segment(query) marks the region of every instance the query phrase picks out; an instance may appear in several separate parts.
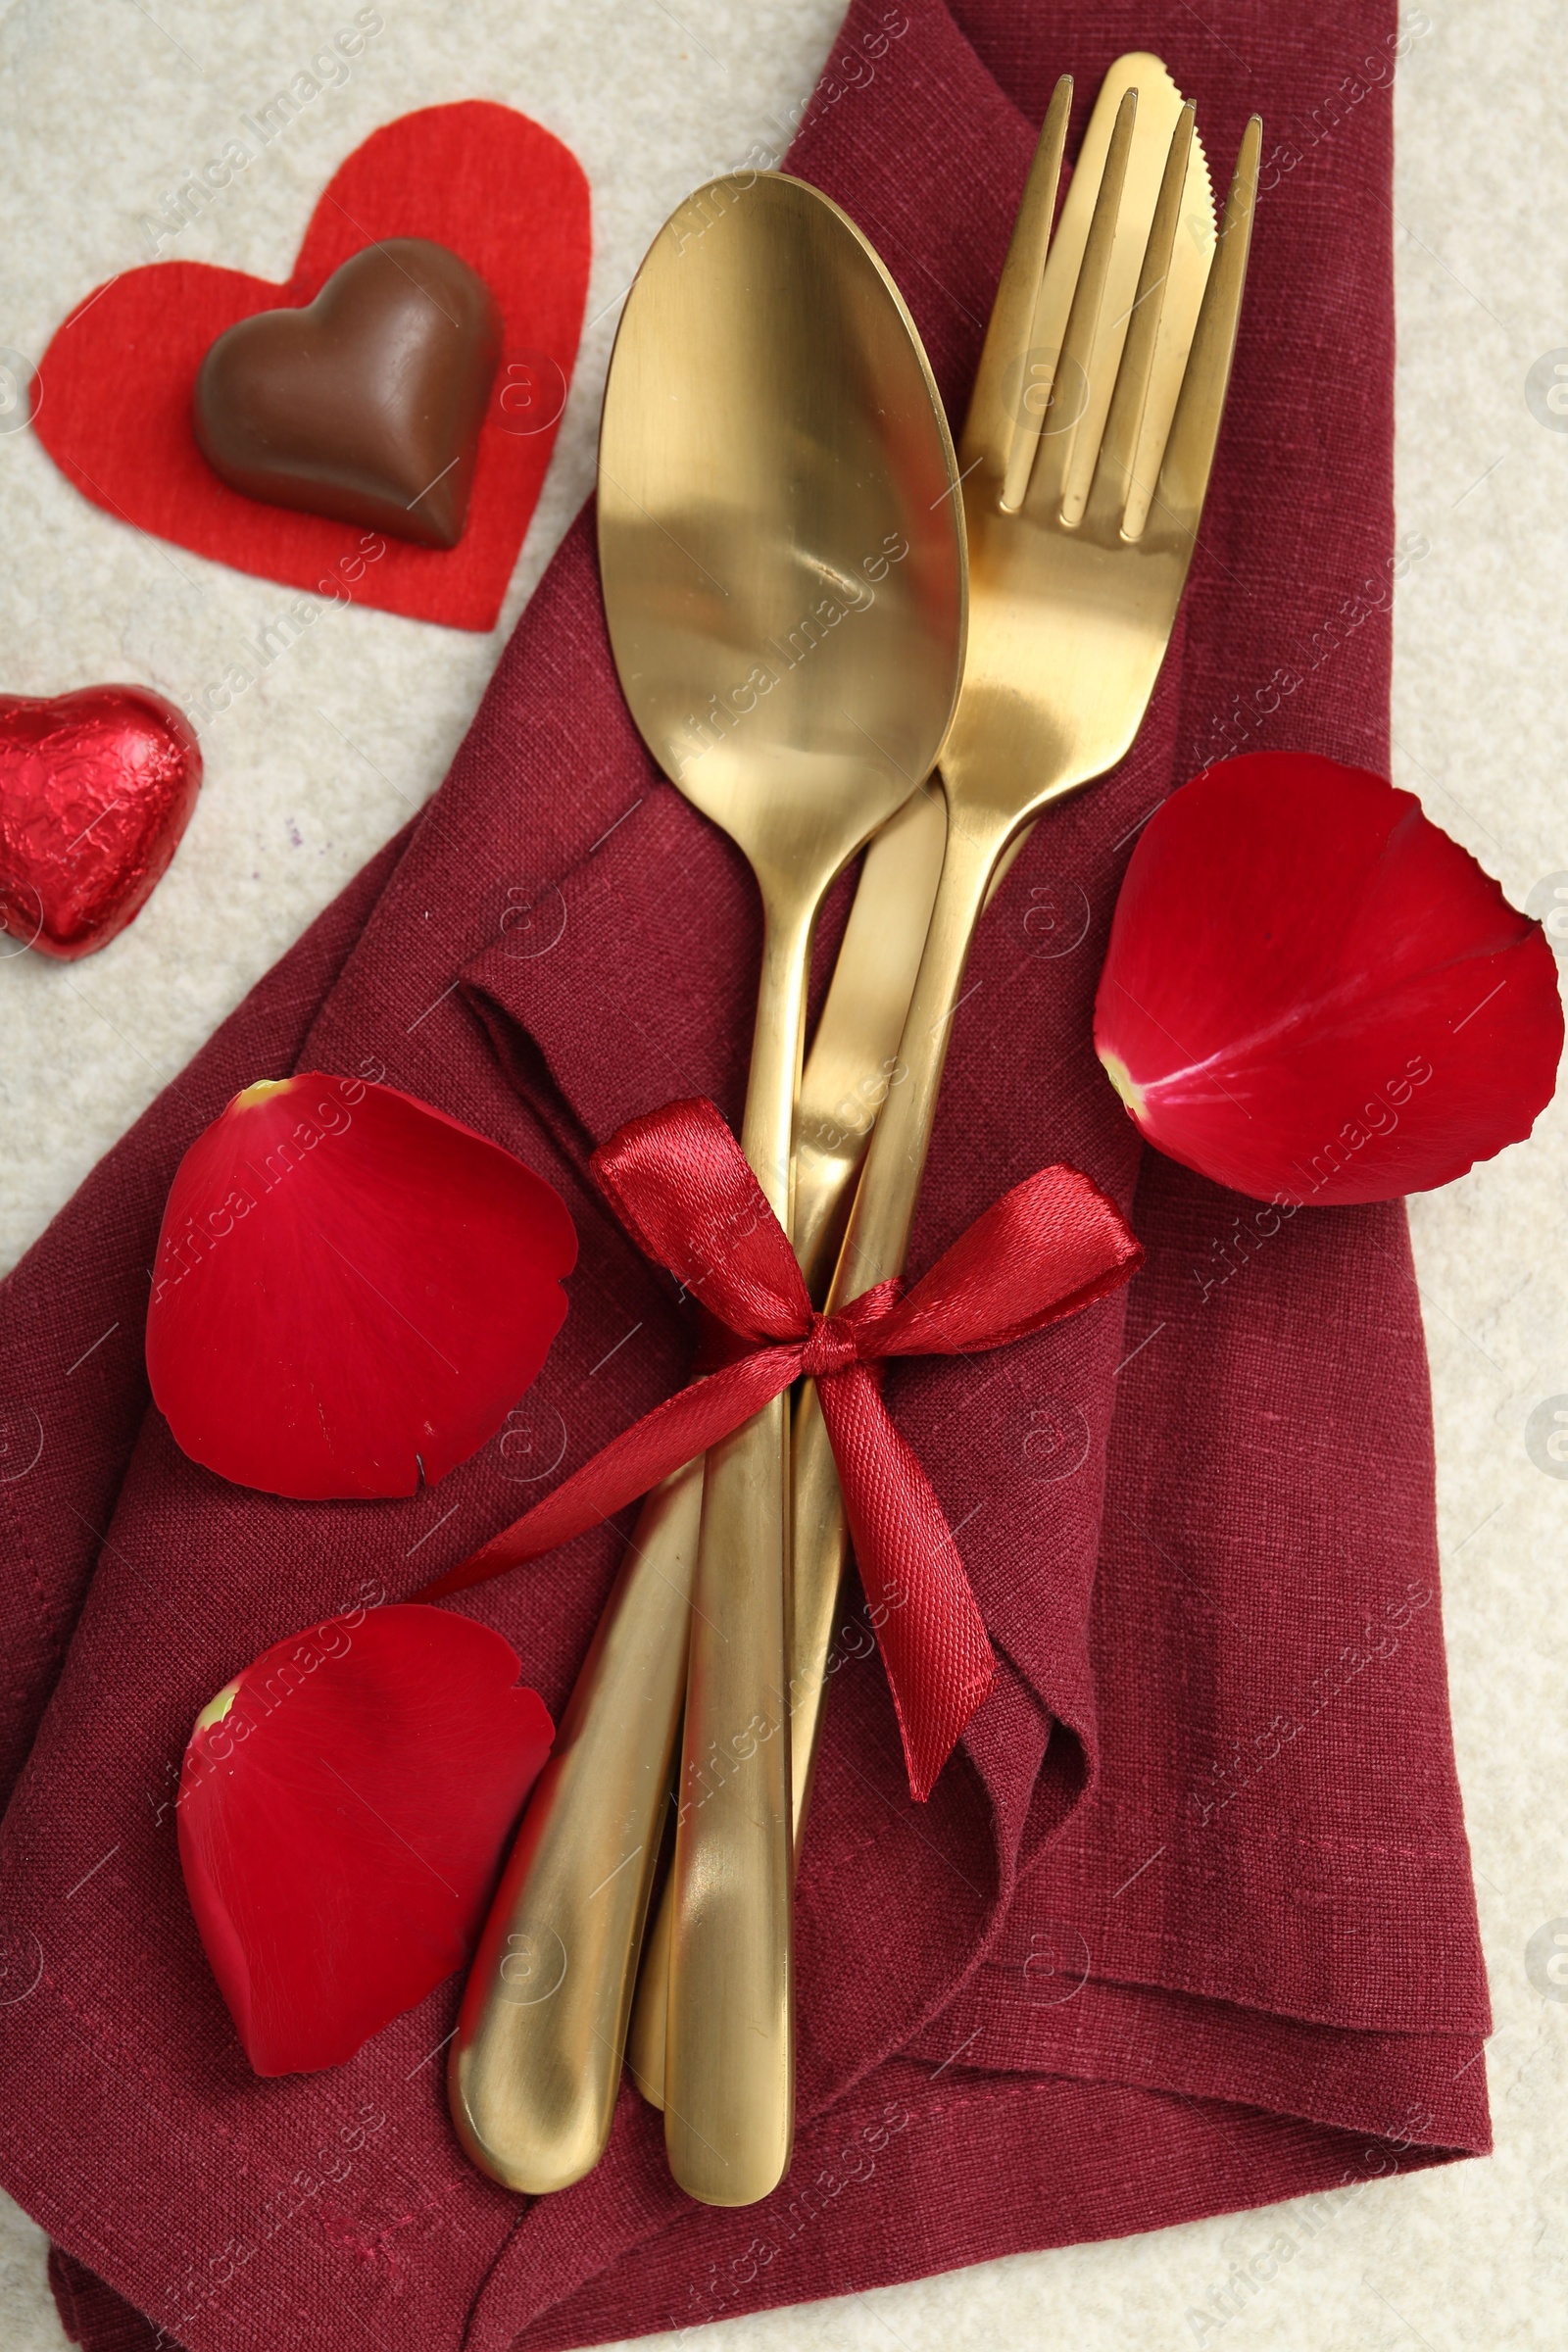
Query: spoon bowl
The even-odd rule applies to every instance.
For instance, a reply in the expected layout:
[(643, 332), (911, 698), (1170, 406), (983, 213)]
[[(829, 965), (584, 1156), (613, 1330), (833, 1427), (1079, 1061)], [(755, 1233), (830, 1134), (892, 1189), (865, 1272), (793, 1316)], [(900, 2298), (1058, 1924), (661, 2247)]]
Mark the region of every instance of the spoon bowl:
[(801, 181), (760, 172), (716, 181), (698, 191), (656, 238), (626, 304), (607, 390), (600, 443), (599, 542), (612, 645), (627, 700), (644, 738), (669, 779), (769, 874), (836, 873), (930, 771), (956, 704), (966, 615), (962, 535), (952, 452), (931, 372), (903, 304), (874, 252), (839, 208)]

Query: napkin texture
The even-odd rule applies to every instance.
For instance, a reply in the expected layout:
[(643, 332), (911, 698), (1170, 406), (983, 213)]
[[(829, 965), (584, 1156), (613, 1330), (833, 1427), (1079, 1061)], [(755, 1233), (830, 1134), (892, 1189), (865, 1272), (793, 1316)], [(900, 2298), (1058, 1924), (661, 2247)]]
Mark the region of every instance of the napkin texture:
[[(8, 1484), (0, 1484), (9, 1657), (0, 2089), (10, 2121), (0, 2179), (57, 2239), (56, 2281), (83, 2342), (331, 2352), (367, 2333), (393, 2352), (566, 2347), (911, 2277), (1013, 2251), (1147, 2229), (1484, 2151), (1487, 2001), (1446, 1708), (1425, 1355), (1400, 1206), (1271, 1212), (1143, 1152), (1090, 1051), (1090, 1010), (1118, 880), (1141, 820), (1203, 760), (1267, 740), (1385, 767), (1393, 536), (1390, 110), (1374, 69), (1394, 57), (1394, 8), (1227, 6), (1222, 39), (1178, 0), (1019, 10), (1001, 0), (854, 7), (789, 165), (847, 206), (909, 299), (953, 416), (960, 418), (1035, 131), (1058, 71), (1078, 75), (1077, 135), (1102, 71), (1124, 49), (1155, 47), (1194, 99), (1218, 183), (1256, 106), (1269, 156), (1231, 405), (1184, 613), (1138, 747), (1119, 770), (1041, 824), (985, 921), (968, 975), (910, 1260), (917, 1273), (1000, 1192), (1050, 1159), (1077, 1162), (1122, 1202), (1150, 1255), (1132, 1286), (1070, 1323), (994, 1355), (895, 1366), (886, 1393), (953, 1522), (1000, 1655), (999, 1685), (923, 1808), (908, 1801), (890, 1704), (857, 1595), (849, 1595), (800, 1884), (801, 2124), (792, 2175), (764, 2205), (733, 2213), (692, 2206), (667, 2179), (658, 2119), (624, 2089), (607, 2160), (572, 2191), (524, 2204), (469, 2169), (450, 2133), (441, 2074), (457, 1980), (330, 2075), (255, 2082), (202, 1958), (179, 1881), (171, 1800), (191, 1717), (263, 1645), (356, 1596), (401, 1598), (469, 1551), (684, 1376), (693, 1340), (670, 1282), (642, 1261), (585, 1181), (585, 1153), (624, 1117), (700, 1091), (739, 1115), (760, 926), (744, 865), (652, 770), (616, 692), (584, 517), (532, 600), (441, 794), (308, 934), (115, 1152), (4, 1286)], [(561, 1188), (583, 1240), (567, 1326), (504, 1439), (411, 1501), (303, 1507), (230, 1488), (182, 1458), (144, 1395), (140, 1323), (161, 1200), (181, 1151), (237, 1086), (298, 1065), (387, 1078), (496, 1137)], [(462, 1598), (508, 1636), (558, 1714), (625, 1543), (621, 1523)]]

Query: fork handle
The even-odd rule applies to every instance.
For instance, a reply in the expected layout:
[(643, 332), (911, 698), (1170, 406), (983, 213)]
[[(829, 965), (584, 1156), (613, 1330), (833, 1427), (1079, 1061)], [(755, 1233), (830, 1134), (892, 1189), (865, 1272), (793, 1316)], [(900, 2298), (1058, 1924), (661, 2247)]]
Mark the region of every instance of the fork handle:
[[(948, 843), (932, 917), (901, 1042), (907, 1078), (891, 1093), (871, 1140), (828, 1301), (831, 1310), (903, 1270), (971, 941), (1017, 825), (1005, 819), (954, 807), (950, 803)], [(794, 1536), (791, 1564), (792, 1832), (797, 1854), (810, 1788), (826, 1698), (834, 1620), (850, 1543), (836, 1467), (813, 1383), (803, 1384), (795, 1416), (791, 1470)]]
[[(908, 1077), (890, 1097), (873, 1134), (830, 1293), (830, 1309), (902, 1273), (972, 937), (1019, 828), (1014, 822), (951, 805), (948, 844), (932, 918), (900, 1047)], [(802, 1386), (795, 1421), (792, 1456), (792, 1504), (796, 1534), (792, 1551), (791, 1677), (793, 1835), (798, 1853), (826, 1700), (834, 1616), (850, 1546), (839, 1478), (813, 1383)]]

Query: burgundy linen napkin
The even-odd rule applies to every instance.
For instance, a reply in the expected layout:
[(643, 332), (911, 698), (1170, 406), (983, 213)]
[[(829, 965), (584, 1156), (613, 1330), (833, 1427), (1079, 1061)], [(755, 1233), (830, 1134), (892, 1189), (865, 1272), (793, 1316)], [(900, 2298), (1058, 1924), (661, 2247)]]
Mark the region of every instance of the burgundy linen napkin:
[[(683, 1375), (691, 1343), (670, 1284), (640, 1261), (583, 1180), (585, 1152), (624, 1116), (697, 1090), (739, 1111), (760, 926), (740, 861), (652, 771), (617, 698), (584, 522), (536, 592), (444, 789), (118, 1148), (7, 1284), (0, 1390), (37, 1420), (43, 1451), (0, 1492), (14, 1660), (6, 1729), (24, 1765), (5, 1819), (0, 2092), (9, 2121), (0, 2179), (58, 2239), (57, 2278), (84, 2343), (133, 2342), (136, 2311), (191, 2349), (575, 2345), (1281, 2198), (1484, 2149), (1486, 2000), (1446, 1702), (1425, 1364), (1402, 1211), (1385, 1206), (1268, 1215), (1140, 1149), (1089, 1049), (1089, 1012), (1117, 882), (1141, 818), (1205, 758), (1264, 740), (1385, 765), (1392, 465), (1389, 107), (1367, 59), (1393, 61), (1394, 10), (1218, 7), (1214, 31), (1177, 0), (1040, 9), (875, 0), (853, 9), (790, 165), (847, 205), (909, 298), (952, 413), (960, 416), (1037, 122), (1058, 70), (1079, 74), (1079, 122), (1113, 55), (1153, 46), (1193, 98), (1220, 179), (1252, 106), (1269, 125), (1251, 285), (1225, 437), (1184, 618), (1139, 745), (1122, 769), (1041, 825), (986, 921), (959, 1017), (911, 1262), (918, 1271), (1005, 1186), (1054, 1156), (1081, 1163), (1128, 1206), (1150, 1261), (1127, 1293), (1014, 1349), (895, 1370), (887, 1395), (949, 1510), (999, 1650), (1000, 1684), (923, 1809), (908, 1802), (888, 1695), (851, 1599), (800, 1882), (801, 2129), (792, 2176), (764, 2205), (733, 2214), (691, 2206), (667, 2180), (656, 2118), (624, 2091), (607, 2161), (574, 2190), (525, 2206), (471, 2171), (451, 2138), (440, 2079), (456, 1980), (330, 2075), (254, 2081), (201, 1956), (180, 1886), (169, 1799), (193, 1713), (258, 1648), (357, 1593), (402, 1597), (508, 1522), (540, 1491), (513, 1474), (569, 1469)], [(140, 1382), (140, 1301), (163, 1192), (182, 1148), (235, 1086), (294, 1064), (387, 1077), (496, 1136), (562, 1187), (583, 1237), (569, 1320), (510, 1439), (410, 1502), (302, 1507), (231, 1489), (179, 1457)], [(559, 1712), (623, 1544), (613, 1527), (468, 1595)]]

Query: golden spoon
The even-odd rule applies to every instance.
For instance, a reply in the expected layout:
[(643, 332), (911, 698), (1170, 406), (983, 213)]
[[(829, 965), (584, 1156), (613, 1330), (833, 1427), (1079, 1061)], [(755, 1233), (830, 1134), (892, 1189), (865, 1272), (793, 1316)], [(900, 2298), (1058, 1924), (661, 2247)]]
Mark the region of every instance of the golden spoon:
[[(656, 238), (628, 300), (617, 338), (601, 429), (599, 536), (610, 634), (624, 692), (644, 737), (676, 786), (744, 851), (761, 892), (765, 941), (741, 1148), (786, 1232), (792, 1224), (792, 1158), (809, 941), (824, 895), (845, 864), (929, 772), (949, 725), (960, 676), (965, 621), (964, 554), (956, 462), (933, 379), (902, 299), (867, 242), (826, 197), (786, 176), (743, 174), (710, 184)], [(695, 1585), (676, 1837), (666, 2079), (666, 2150), (675, 2180), (703, 2202), (739, 2206), (766, 2195), (787, 2170), (793, 2135), (791, 1772), (786, 1690), (787, 1399), (780, 1397), (709, 1454)]]
[[(933, 767), (956, 699), (965, 625), (963, 532), (956, 461), (929, 368), (894, 284), (855, 225), (820, 193), (784, 176), (742, 173), (698, 190), (656, 238), (626, 303), (607, 388), (600, 451), (599, 537), (610, 636), (626, 699), (648, 745), (670, 778), (748, 857), (763, 900), (764, 949), (742, 1146), (770, 1205), (790, 1230), (794, 1128), (809, 942), (823, 897), (839, 871)], [(786, 1685), (786, 1399), (780, 1398), (709, 1455), (695, 1582), (675, 1859), (665, 2115), (671, 2172), (695, 2198), (730, 2206), (765, 2196), (788, 2168), (793, 2127), (791, 1771)], [(484, 2109), (483, 2067), (507, 2065), (509, 1996), (498, 1966), (471, 2026), (463, 2096), (472, 2120)], [(541, 2010), (530, 1950), (513, 2021)], [(575, 1956), (563, 1936), (554, 1971), (563, 1993)]]

